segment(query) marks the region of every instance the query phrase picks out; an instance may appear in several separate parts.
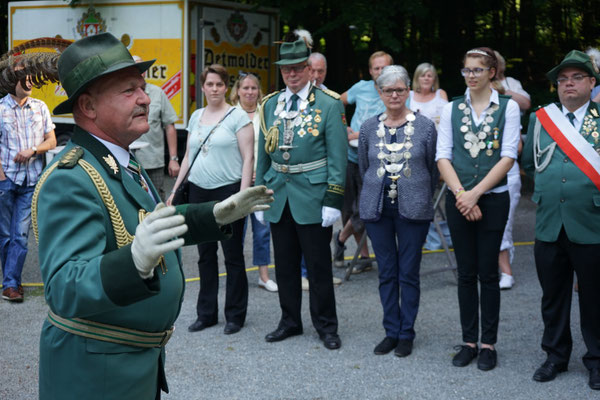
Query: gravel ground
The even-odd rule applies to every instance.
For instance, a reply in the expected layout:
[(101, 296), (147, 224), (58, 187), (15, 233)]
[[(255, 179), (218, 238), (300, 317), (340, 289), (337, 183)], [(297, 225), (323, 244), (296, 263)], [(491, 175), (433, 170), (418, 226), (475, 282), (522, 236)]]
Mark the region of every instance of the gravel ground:
[[(588, 373), (580, 361), (585, 351), (579, 328), (578, 299), (575, 293), (572, 317), (574, 348), (569, 371), (559, 375), (555, 381), (542, 384), (531, 380), (533, 372), (546, 358), (539, 345), (543, 328), (540, 313), (541, 292), (536, 276), (532, 250), (534, 207), (525, 193), (518, 208), (514, 238), (516, 242), (525, 242), (517, 246), (513, 266), (516, 284), (512, 290), (503, 291), (497, 348), (498, 352), (498, 367), (490, 372), (479, 371), (474, 363), (464, 368), (452, 367), (451, 359), (461, 339), (455, 277), (448, 271), (423, 276), (421, 282), (421, 304), (416, 326), (417, 337), (412, 355), (403, 359), (391, 355), (375, 356), (372, 349), (384, 336), (376, 270), (353, 276), (336, 289), (339, 330), (343, 343), (341, 350), (329, 351), (323, 347), (310, 321), (306, 291), (303, 297), (304, 334), (279, 343), (265, 343), (264, 335), (276, 328), (280, 315), (277, 295), (257, 287), (258, 271), (249, 266), (248, 277), (250, 285), (248, 317), (244, 329), (236, 335), (224, 335), (222, 313), (218, 325), (198, 333), (189, 333), (186, 328), (195, 318), (195, 307), (198, 288), (195, 246), (184, 250), (185, 269), (189, 280), (180, 317), (177, 321), (175, 334), (167, 347), (167, 375), (171, 392), (164, 399), (473, 399), (600, 399), (600, 395), (587, 387)], [(27, 284), (25, 302), (21, 304), (0, 303), (0, 346), (3, 365), (0, 375), (0, 399), (37, 399), (38, 353), (39, 334), (46, 310), (42, 288)], [(30, 252), (26, 262), (23, 281), (28, 284), (40, 282), (36, 245), (31, 234)], [(423, 256), (422, 272), (443, 267), (447, 261), (443, 253), (428, 253)], [(251, 261), (251, 234), (246, 237), (247, 260)], [(220, 304), (223, 305), (225, 277), (220, 280)], [(343, 278), (343, 269), (334, 269), (334, 274)], [(350, 244), (347, 256), (353, 254), (354, 244)]]

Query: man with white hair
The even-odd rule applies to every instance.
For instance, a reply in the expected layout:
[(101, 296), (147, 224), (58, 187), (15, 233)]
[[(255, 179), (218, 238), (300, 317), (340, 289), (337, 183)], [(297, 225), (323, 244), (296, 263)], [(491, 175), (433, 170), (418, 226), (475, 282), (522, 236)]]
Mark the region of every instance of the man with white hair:
[(318, 52), (312, 52), (308, 59), (308, 64), (310, 72), (310, 78), (316, 87), (323, 89), (327, 89), (328, 88), (324, 85), (324, 81), (327, 73), (327, 61), (324, 55)]

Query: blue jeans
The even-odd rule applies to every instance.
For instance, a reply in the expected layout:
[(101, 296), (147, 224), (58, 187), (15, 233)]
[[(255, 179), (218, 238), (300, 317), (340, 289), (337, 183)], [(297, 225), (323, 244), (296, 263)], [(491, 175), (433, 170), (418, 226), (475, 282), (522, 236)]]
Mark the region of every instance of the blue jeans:
[(366, 228), (377, 260), (379, 275), (379, 287), (380, 297), (383, 308), (383, 324), (387, 337), (398, 339), (413, 340), (415, 336), (414, 325), (418, 311), (420, 295), (420, 265), (422, 253), (422, 246), (425, 240), (429, 225), (429, 221), (415, 221), (406, 219), (400, 216), (395, 205), (385, 204), (381, 218), (375, 222), (366, 222)]
[(28, 236), (31, 219), (31, 200), (35, 186), (27, 186), (27, 181), (21, 185), (17, 185), (7, 178), (0, 182), (0, 261), (2, 262), (3, 276), (3, 288), (16, 287), (21, 284), (21, 275), (25, 259), (27, 254)]
[[(265, 225), (261, 224), (255, 217), (253, 212), (250, 216), (253, 234), (253, 265), (258, 266), (262, 266), (269, 265), (271, 261), (270, 256), (270, 225), (267, 221)], [(244, 228), (244, 238), (247, 225), (247, 219)]]

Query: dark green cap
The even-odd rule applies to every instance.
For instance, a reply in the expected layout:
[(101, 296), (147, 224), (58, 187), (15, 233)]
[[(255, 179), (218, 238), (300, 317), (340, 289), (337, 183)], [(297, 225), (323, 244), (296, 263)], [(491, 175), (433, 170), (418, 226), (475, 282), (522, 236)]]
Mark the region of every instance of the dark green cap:
[(58, 63), (59, 78), (62, 86), (68, 95), (68, 99), (56, 106), (53, 111), (55, 115), (68, 113), (72, 111), (73, 104), (77, 98), (91, 82), (103, 76), (130, 67), (137, 67), (141, 74), (147, 70), (156, 60), (136, 63), (123, 43), (109, 33), (102, 33), (97, 35), (87, 37), (79, 40), (70, 45), (60, 56)]
[(310, 55), (310, 50), (307, 45), (304, 39), (299, 39), (293, 42), (285, 42), (281, 44), (279, 51), (279, 60), (274, 64), (281, 65), (288, 65), (297, 64), (306, 61)]
[(589, 55), (581, 51), (575, 50), (571, 50), (565, 57), (559, 65), (555, 67), (547, 73), (547, 77), (553, 82), (556, 82), (559, 72), (563, 69), (569, 67), (579, 68), (587, 72), (591, 76), (595, 78), (597, 83), (600, 83), (600, 76), (595, 70), (594, 65)]

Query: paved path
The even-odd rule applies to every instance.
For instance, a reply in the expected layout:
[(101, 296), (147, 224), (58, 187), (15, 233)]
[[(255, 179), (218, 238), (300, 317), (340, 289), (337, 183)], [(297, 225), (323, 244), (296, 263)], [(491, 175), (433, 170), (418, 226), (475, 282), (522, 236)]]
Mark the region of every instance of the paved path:
[[(192, 281), (188, 283), (181, 315), (176, 323), (176, 331), (167, 348), (167, 375), (171, 392), (164, 399), (469, 399), (600, 399), (600, 394), (587, 387), (588, 375), (580, 360), (585, 351), (578, 325), (577, 298), (575, 294), (572, 318), (574, 346), (570, 369), (552, 382), (542, 384), (532, 381), (531, 375), (545, 357), (539, 346), (542, 330), (540, 311), (541, 291), (536, 277), (531, 244), (517, 246), (514, 267), (516, 285), (512, 290), (502, 292), (501, 316), (497, 347), (499, 360), (497, 369), (489, 372), (478, 371), (475, 364), (462, 368), (452, 367), (453, 346), (459, 344), (461, 338), (454, 273), (445, 272), (424, 276), (421, 282), (421, 305), (416, 325), (417, 336), (413, 355), (403, 359), (391, 355), (375, 356), (371, 351), (384, 336), (376, 270), (355, 276), (336, 289), (337, 309), (343, 347), (337, 351), (325, 350), (310, 322), (306, 292), (303, 301), (304, 334), (279, 343), (265, 343), (264, 336), (276, 327), (280, 314), (277, 295), (261, 290), (256, 284), (258, 273), (253, 269), (248, 272), (250, 287), (247, 323), (240, 333), (228, 336), (223, 334), (223, 316), (217, 326), (198, 333), (187, 333), (187, 327), (194, 319), (198, 286), (195, 248), (186, 248), (184, 256), (186, 274)], [(37, 399), (38, 339), (46, 309), (41, 289), (26, 287), (26, 301), (22, 304), (0, 303), (0, 343), (2, 366), (0, 377), (0, 399)], [(529, 242), (533, 240), (534, 207), (525, 194), (519, 206), (515, 232), (515, 242)], [(35, 246), (33, 242), (24, 272), (24, 282), (40, 282)], [(446, 258), (440, 253), (424, 254), (422, 272), (443, 266)], [(222, 308), (225, 279), (221, 277), (220, 302)], [(333, 273), (342, 278), (344, 271), (336, 268)]]

